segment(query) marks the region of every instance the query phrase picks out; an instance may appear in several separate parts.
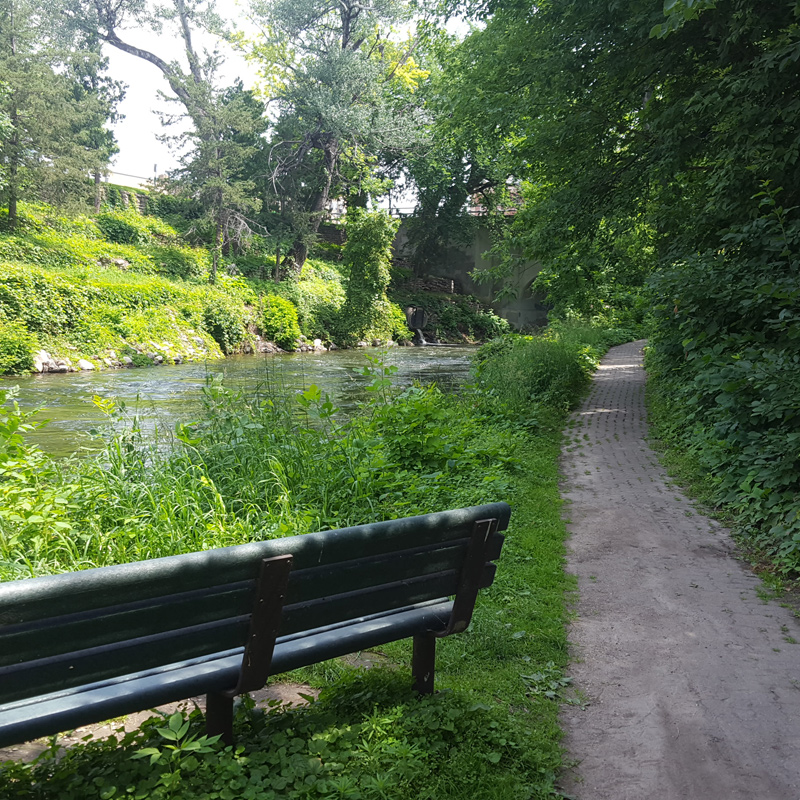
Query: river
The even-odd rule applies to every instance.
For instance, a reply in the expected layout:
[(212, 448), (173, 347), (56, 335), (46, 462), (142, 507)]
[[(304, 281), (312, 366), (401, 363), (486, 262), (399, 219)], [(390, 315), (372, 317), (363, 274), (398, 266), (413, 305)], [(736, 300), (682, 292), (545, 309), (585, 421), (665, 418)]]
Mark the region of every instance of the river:
[(190, 422), (197, 414), (203, 387), (209, 374), (223, 373), (226, 385), (248, 391), (267, 384), (281, 394), (297, 392), (314, 383), (330, 394), (336, 405), (346, 410), (366, 397), (365, 387), (370, 379), (356, 372), (367, 365), (365, 352), (373, 356), (383, 351), (385, 362), (398, 368), (392, 378), (394, 385), (405, 386), (414, 382), (437, 383), (445, 392), (457, 388), (469, 378), (471, 363), (476, 347), (396, 347), (386, 351), (371, 349), (299, 354), (234, 356), (220, 361), (97, 372), (83, 372), (63, 374), (44, 374), (2, 379), (0, 388), (19, 386), (18, 403), (25, 409), (43, 407), (40, 417), (49, 420), (46, 426), (30, 436), (30, 440), (52, 455), (63, 456), (97, 444), (90, 432), (105, 423), (105, 417), (94, 405), (92, 397), (115, 398), (136, 411), (145, 430), (173, 430), (177, 422)]

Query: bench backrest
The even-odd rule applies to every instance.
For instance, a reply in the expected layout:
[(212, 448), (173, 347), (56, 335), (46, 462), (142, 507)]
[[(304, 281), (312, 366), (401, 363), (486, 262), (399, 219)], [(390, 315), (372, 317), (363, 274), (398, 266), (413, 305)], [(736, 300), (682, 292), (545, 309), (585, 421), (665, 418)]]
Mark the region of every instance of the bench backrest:
[(455, 594), (459, 586), (468, 545), (477, 521), (496, 519), (482, 556), (477, 589), (491, 584), (503, 537), (494, 531), (506, 529), (511, 509), (504, 503), (488, 505), (114, 566), (0, 584), (0, 705), (30, 696), (34, 688), (51, 692), (113, 678), (191, 658), (243, 647), (246, 642), (263, 560), (290, 554), (294, 559), (278, 634), (285, 635)]

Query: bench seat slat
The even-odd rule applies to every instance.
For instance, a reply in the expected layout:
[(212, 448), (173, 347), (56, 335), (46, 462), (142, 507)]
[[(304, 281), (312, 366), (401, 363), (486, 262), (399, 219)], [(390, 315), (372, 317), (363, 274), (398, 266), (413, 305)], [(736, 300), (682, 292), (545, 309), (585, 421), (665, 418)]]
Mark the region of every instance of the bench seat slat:
[[(182, 700), (211, 690), (221, 691), (234, 685), (238, 677), (242, 652), (241, 648), (216, 655), (169, 665), (160, 669), (132, 673), (119, 680), (101, 682), (69, 691), (61, 691), (0, 707), (0, 747), (68, 730), (103, 719), (108, 719), (166, 703)], [(273, 658), (273, 674), (370, 647), (374, 647), (430, 630), (443, 629), (449, 617), (453, 602), (441, 600), (416, 607), (400, 609), (394, 614), (369, 615), (343, 626), (334, 626), (304, 632), (302, 636), (284, 637), (278, 641)]]
[(504, 502), (348, 528), (235, 546), (65, 574), (10, 582), (0, 584), (0, 624), (18, 624), (50, 615), (55, 605), (63, 615), (85, 611), (103, 604), (107, 596), (113, 596), (119, 604), (222, 584), (257, 579), (259, 561), (292, 552), (295, 570), (328, 565), (348, 560), (394, 552), (400, 547), (408, 549), (470, 537), (475, 518), (495, 518), (499, 520), (498, 530), (504, 530), (508, 524), (510, 509)]

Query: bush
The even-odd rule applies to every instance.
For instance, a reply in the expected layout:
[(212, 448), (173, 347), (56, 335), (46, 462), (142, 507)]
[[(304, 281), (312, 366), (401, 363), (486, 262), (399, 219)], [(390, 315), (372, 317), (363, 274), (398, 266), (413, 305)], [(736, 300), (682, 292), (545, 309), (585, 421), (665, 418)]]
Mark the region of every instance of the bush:
[(390, 280), (391, 248), (399, 223), (383, 212), (367, 212), (360, 209), (355, 209), (347, 215), (347, 239), (343, 252), (345, 268), (349, 270), (345, 302), (339, 320), (337, 336), (346, 345), (373, 334), (378, 338), (389, 338), (394, 328), (391, 318), (390, 305), (385, 293)]
[(656, 275), (652, 282), (654, 332), (647, 362), (659, 436), (681, 452), (690, 454), (710, 478), (716, 501), (734, 514), (746, 541), (785, 573), (800, 572), (800, 507), (796, 498), (800, 477), (800, 276), (800, 220), (795, 209), (774, 208), (774, 198), (769, 194), (760, 203), (768, 212), (726, 235), (727, 249), (698, 255)]
[(182, 247), (175, 245), (154, 245), (149, 248), (148, 252), (155, 264), (158, 272), (167, 276), (184, 279), (205, 279), (208, 275), (208, 254), (204, 251), (187, 247)]
[(29, 372), (33, 369), (33, 353), (37, 346), (36, 339), (30, 332), (24, 322), (19, 320), (8, 320), (0, 318), (0, 374), (6, 375), (11, 374), (19, 375)]
[(437, 338), (461, 340), (465, 337), (482, 341), (487, 341), (510, 332), (509, 322), (494, 313), (492, 309), (471, 296), (452, 295), (448, 296), (421, 291), (409, 292), (399, 290), (391, 293), (392, 299), (401, 307), (411, 306), (424, 308), (428, 314), (430, 321), (428, 328)]
[(143, 224), (142, 219), (136, 212), (127, 211), (109, 211), (99, 214), (96, 218), (96, 224), (104, 238), (110, 242), (118, 244), (131, 244), (140, 245), (147, 244), (151, 239), (150, 232), (147, 227)]
[(241, 305), (216, 296), (208, 300), (203, 312), (204, 327), (218, 344), (223, 353), (228, 354), (240, 352), (248, 338), (248, 334)]
[(410, 675), (376, 668), (364, 674), (343, 677), (337, 685), (323, 691), (319, 700), (309, 707), (256, 709), (247, 697), (235, 718), (236, 748), (227, 748), (203, 736), (201, 713), (196, 709), (187, 720), (180, 712), (169, 718), (155, 715), (131, 733), (74, 745), (61, 758), (40, 758), (31, 765), (8, 762), (0, 768), (0, 789), (21, 800), (89, 800), (131, 798), (206, 800), (213, 798), (255, 798), (291, 800), (334, 800), (339, 797), (366, 800), (421, 797), (445, 800), (477, 792), (479, 797), (530, 798), (530, 784), (539, 766), (527, 745), (522, 727), (502, 712), (477, 702), (467, 692), (444, 692), (420, 698), (412, 691)]
[(267, 295), (263, 301), (263, 308), (261, 316), (261, 326), (262, 335), (267, 339), (274, 342), (284, 349), (293, 351), (297, 340), (301, 335), (296, 307), (288, 300), (282, 297), (274, 295)]
[(606, 347), (599, 332), (589, 326), (562, 325), (537, 336), (508, 335), (492, 341), (481, 348), (477, 358), (477, 377), (479, 386), (490, 391), (493, 399), (499, 402), (511, 415), (520, 416), (532, 415), (539, 406), (546, 405), (562, 410), (568, 409), (580, 398), (588, 387), (591, 375)]
[(104, 212), (96, 216), (96, 224), (105, 239), (110, 242), (120, 244), (145, 245), (155, 240), (164, 243), (177, 242), (177, 233), (173, 228), (158, 218), (140, 215), (133, 207), (123, 210), (113, 210)]

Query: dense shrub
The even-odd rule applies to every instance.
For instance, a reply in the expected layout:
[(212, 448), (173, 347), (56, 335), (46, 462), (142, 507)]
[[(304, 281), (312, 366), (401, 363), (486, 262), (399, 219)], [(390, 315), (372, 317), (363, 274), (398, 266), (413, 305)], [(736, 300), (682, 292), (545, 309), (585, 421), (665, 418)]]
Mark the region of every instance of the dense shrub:
[(304, 265), (298, 280), (280, 282), (251, 280), (252, 285), (262, 292), (269, 295), (277, 295), (293, 303), (296, 308), (301, 333), (310, 339), (317, 338), (333, 342), (340, 311), (345, 301), (345, 278), (338, 269), (323, 261), (308, 259)]
[(607, 345), (602, 330), (583, 324), (562, 324), (552, 327), (539, 336), (521, 336), (513, 334), (493, 340), (482, 347), (477, 356), (477, 385), (491, 392), (492, 399), (498, 402), (507, 412), (516, 416), (534, 415), (542, 405), (567, 410), (588, 388), (591, 375)]
[(97, 293), (87, 286), (82, 286), (64, 276), (40, 269), (4, 264), (0, 260), (0, 312), (8, 318), (17, 320), (36, 333), (50, 335), (67, 332), (87, 313)]
[(367, 212), (361, 209), (353, 209), (347, 215), (347, 239), (343, 251), (344, 264), (349, 273), (346, 288), (346, 299), (338, 322), (336, 335), (343, 344), (351, 344), (362, 338), (388, 338), (393, 335), (396, 325), (392, 318), (391, 306), (385, 294), (390, 280), (391, 248), (399, 223), (384, 212)]
[(133, 207), (127, 209), (106, 211), (96, 216), (96, 224), (105, 239), (110, 242), (118, 244), (125, 244), (144, 245), (153, 241), (168, 242), (174, 242), (178, 239), (176, 231), (166, 223), (156, 217), (140, 215)]
[(658, 434), (694, 457), (712, 480), (717, 501), (735, 514), (746, 539), (785, 571), (800, 571), (800, 505), (796, 499), (800, 476), (800, 218), (776, 207), (768, 194), (762, 204), (769, 212), (726, 236), (729, 247), (723, 252), (709, 252), (677, 264), (653, 278), (654, 333), (648, 363)]
[(0, 375), (28, 373), (33, 367), (33, 353), (36, 347), (36, 339), (30, 332), (24, 322), (17, 320), (7, 320), (0, 317)]
[(344, 278), (338, 270), (324, 262), (307, 260), (300, 275), (300, 280), (295, 284), (296, 290), (298, 317), (302, 331), (307, 337), (331, 340), (341, 310), (345, 301), (345, 291)]
[(150, 232), (138, 214), (128, 211), (108, 211), (97, 215), (96, 223), (106, 241), (118, 244), (135, 244), (139, 245), (146, 244), (151, 240)]
[(154, 274), (159, 270), (184, 279), (205, 278), (209, 258), (207, 251), (185, 247), (177, 241), (174, 230), (156, 218), (143, 217), (134, 211), (107, 213), (106, 217), (132, 221), (153, 240), (148, 245), (112, 244), (101, 239), (93, 222), (85, 217), (62, 217), (46, 206), (23, 205), (24, 230), (16, 234), (0, 236), (0, 316), (20, 321), (54, 355), (84, 356), (94, 360), (106, 350), (154, 352), (153, 341), (159, 342), (164, 358), (220, 357), (220, 348), (227, 353), (242, 351), (247, 341), (256, 295), (242, 279), (221, 274), (216, 284), (169, 281)]
[(248, 338), (247, 323), (241, 303), (237, 303), (217, 294), (207, 299), (203, 312), (203, 325), (217, 343), (224, 354), (240, 352)]
[(263, 298), (263, 307), (260, 326), (263, 336), (267, 339), (274, 342), (284, 349), (294, 349), (297, 340), (301, 334), (298, 319), (297, 310), (291, 302), (282, 297), (275, 295), (268, 295)]
[(116, 800), (120, 798), (207, 800), (214, 798), (254, 798), (293, 800), (385, 800), (418, 797), (449, 799), (480, 791), (479, 797), (510, 798), (530, 797), (529, 782), (539, 766), (524, 745), (526, 735), (518, 724), (464, 693), (447, 692), (421, 698), (414, 694), (408, 673), (377, 669), (359, 675), (343, 676), (338, 685), (323, 692), (318, 702), (308, 707), (256, 709), (246, 700), (235, 721), (237, 748), (227, 748), (204, 737), (202, 715), (196, 710), (188, 720), (180, 712), (168, 718), (152, 717), (136, 732), (71, 747), (60, 759), (43, 759), (33, 766), (9, 763), (0, 771), (0, 784), (21, 800)]
[(158, 273), (171, 277), (186, 279), (206, 279), (209, 273), (209, 258), (206, 251), (177, 245), (154, 245), (148, 248), (148, 253), (151, 257)]

